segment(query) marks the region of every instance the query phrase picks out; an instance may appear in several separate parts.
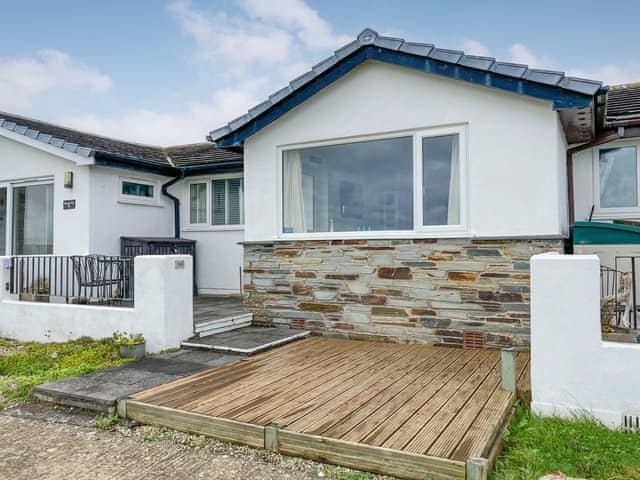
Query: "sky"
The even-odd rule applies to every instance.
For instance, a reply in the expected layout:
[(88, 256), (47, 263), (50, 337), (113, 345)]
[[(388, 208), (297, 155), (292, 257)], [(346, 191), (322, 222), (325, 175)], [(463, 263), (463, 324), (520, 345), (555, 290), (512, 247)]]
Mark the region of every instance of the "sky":
[(366, 26), (384, 34), (518, 63), (564, 71), (571, 75), (595, 79), (610, 84), (640, 81), (640, 54), (637, 49), (637, 31), (640, 20), (640, 3), (636, 0), (617, 0), (603, 11), (603, 3), (589, 0), (520, 1), (341, 0), (20, 0), (0, 0), (0, 111), (6, 111), (120, 139), (156, 145), (203, 142), (207, 133), (240, 115), (352, 39)]

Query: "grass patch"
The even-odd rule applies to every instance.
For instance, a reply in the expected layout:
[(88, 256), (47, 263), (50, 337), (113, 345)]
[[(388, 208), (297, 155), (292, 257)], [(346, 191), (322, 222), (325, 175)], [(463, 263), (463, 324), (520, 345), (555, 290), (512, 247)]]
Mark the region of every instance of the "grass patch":
[(522, 405), (518, 409), (505, 435), (505, 448), (503, 454), (499, 457), (492, 474), (493, 480), (537, 479), (547, 473), (554, 471), (560, 471), (569, 476), (593, 479), (620, 480), (640, 479), (640, 435), (612, 431), (587, 417), (568, 420), (557, 418), (542, 418), (531, 414), (528, 405)]
[(0, 397), (7, 400), (16, 399), (29, 399), (32, 393), (32, 389), (36, 385), (70, 376), (82, 375), (113, 366), (119, 365), (131, 361), (119, 358), (118, 348), (111, 339), (97, 340), (82, 338), (77, 340), (64, 343), (56, 343), (44, 344), (32, 342), (22, 344), (22, 348), (15, 353), (0, 358)]
[(100, 415), (95, 418), (94, 423), (94, 427), (101, 429), (106, 430), (110, 429), (119, 422), (119, 418), (116, 414), (108, 415)]

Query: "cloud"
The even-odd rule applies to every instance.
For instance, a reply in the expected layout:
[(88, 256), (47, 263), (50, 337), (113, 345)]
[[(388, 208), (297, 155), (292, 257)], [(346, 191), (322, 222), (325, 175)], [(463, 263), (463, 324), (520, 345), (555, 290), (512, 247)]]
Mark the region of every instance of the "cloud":
[(515, 63), (524, 64), (532, 68), (552, 68), (554, 62), (548, 58), (534, 54), (526, 45), (519, 43), (515, 43), (509, 47), (509, 56), (508, 61)]
[(261, 0), (239, 0), (235, 1), (236, 11), (205, 11), (194, 8), (189, 0), (173, 0), (167, 8), (174, 15), (186, 35), (195, 41), (197, 48), (196, 55), (197, 59), (224, 66), (229, 77), (240, 77), (265, 67), (286, 67), (290, 64), (299, 64), (311, 51), (337, 47), (350, 40), (348, 36), (335, 34), (330, 25), (302, 0), (275, 0), (268, 2)]
[(349, 42), (351, 38), (345, 35), (339, 35), (334, 33), (329, 23), (320, 17), (317, 11), (313, 9), (302, 0), (273, 0), (269, 1), (259, 0), (240, 0), (240, 3), (248, 15), (263, 22), (269, 22), (277, 26), (293, 30), (300, 41), (308, 47), (313, 48), (334, 48), (339, 45)]
[(483, 56), (490, 56), (490, 49), (480, 42), (476, 40), (468, 39), (463, 42), (461, 46), (465, 53), (470, 55)]
[(72, 128), (96, 133), (128, 141), (164, 146), (185, 143), (204, 142), (208, 133), (211, 129), (224, 124), (245, 112), (251, 106), (260, 100), (250, 94), (251, 86), (239, 85), (237, 89), (226, 88), (215, 91), (210, 98), (202, 102), (193, 102), (183, 111), (170, 112), (148, 109), (134, 109), (120, 116), (104, 117), (93, 114), (70, 116), (62, 119), (61, 123)]
[[(629, 61), (623, 64), (611, 63), (583, 68), (567, 68), (550, 57), (537, 54), (527, 46), (521, 43), (514, 43), (508, 49), (507, 61), (528, 65), (528, 67), (565, 71), (568, 76), (578, 77), (602, 81), (604, 85), (613, 85), (640, 81), (640, 62)], [(483, 44), (477, 40), (469, 39), (461, 44), (466, 53), (484, 56), (491, 56), (490, 50)]]
[(111, 78), (90, 67), (72, 59), (69, 54), (54, 49), (44, 49), (38, 52), (37, 58), (0, 58), (0, 107), (9, 110), (29, 110), (40, 95), (57, 90), (80, 90), (92, 93), (101, 93), (109, 90), (112, 86)]
[(165, 145), (204, 141), (208, 132), (227, 123), (260, 102), (287, 82), (306, 71), (328, 50), (336, 48), (352, 39), (347, 36), (335, 33), (330, 24), (302, 0), (275, 0), (268, 2), (256, 0), (235, 0), (228, 9), (207, 11), (194, 8), (190, 0), (173, 0), (168, 6), (168, 10), (181, 27), (184, 34), (194, 42), (194, 54), (191, 59), (207, 74), (213, 85), (210, 98), (189, 103), (183, 110), (168, 112), (162, 109), (134, 108), (124, 114), (110, 117), (93, 114), (62, 117), (62, 123), (71, 127), (127, 140), (159, 145)]
[(591, 79), (600, 80), (606, 85), (613, 85), (640, 81), (640, 63), (629, 63), (624, 65), (610, 64), (603, 65), (594, 69), (573, 69), (567, 71), (567, 75), (572, 76)]

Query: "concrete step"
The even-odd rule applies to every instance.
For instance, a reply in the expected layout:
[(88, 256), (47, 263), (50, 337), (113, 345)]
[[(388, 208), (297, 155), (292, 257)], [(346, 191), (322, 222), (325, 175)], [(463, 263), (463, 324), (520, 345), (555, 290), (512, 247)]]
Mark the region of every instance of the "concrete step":
[(307, 337), (311, 334), (309, 331), (295, 330), (285, 326), (275, 327), (266, 327), (251, 326), (205, 336), (195, 337), (182, 342), (182, 347), (243, 355), (250, 355), (270, 349), (297, 340)]
[(244, 313), (246, 314), (237, 315), (208, 321), (196, 324), (194, 330), (196, 335), (202, 337), (218, 333), (220, 333), (248, 326), (251, 324), (253, 317), (253, 313)]

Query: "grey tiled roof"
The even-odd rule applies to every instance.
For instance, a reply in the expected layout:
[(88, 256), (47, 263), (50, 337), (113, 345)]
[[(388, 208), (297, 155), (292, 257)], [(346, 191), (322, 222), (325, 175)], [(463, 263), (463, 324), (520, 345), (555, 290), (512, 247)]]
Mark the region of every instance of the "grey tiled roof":
[(93, 151), (98, 151), (137, 158), (163, 165), (171, 165), (164, 151), (161, 147), (146, 145), (123, 141), (79, 131), (49, 123), (4, 112), (0, 112), (0, 127), (51, 145), (60, 148), (89, 157)]
[(605, 103), (605, 116), (604, 120), (605, 126), (621, 126), (627, 124), (640, 122), (640, 83), (629, 84), (610, 86), (607, 91)]
[(242, 155), (227, 149), (217, 148), (210, 142), (203, 142), (194, 144), (171, 146), (164, 149), (174, 165), (178, 167), (212, 164), (229, 161), (242, 160)]
[(293, 80), (285, 87), (272, 95), (264, 102), (251, 109), (245, 114), (231, 121), (227, 125), (212, 131), (208, 137), (214, 141), (218, 140), (245, 125), (335, 65), (361, 48), (373, 45), (387, 50), (396, 51), (488, 72), (556, 87), (569, 91), (593, 96), (601, 88), (601, 82), (597, 81), (565, 76), (564, 72), (534, 69), (524, 65), (497, 61), (495, 58), (467, 55), (461, 51), (442, 49), (430, 44), (408, 42), (403, 39), (381, 36), (371, 28), (366, 28), (358, 35), (357, 39), (337, 50), (334, 54), (318, 63), (309, 71)]
[(0, 128), (37, 140), (55, 147), (79, 154), (85, 157), (90, 157), (94, 151), (125, 156), (132, 160), (139, 160), (166, 167), (186, 167), (196, 165), (214, 164), (222, 161), (237, 160), (242, 160), (242, 156), (232, 151), (218, 148), (214, 144), (207, 142), (193, 144), (172, 146), (167, 148), (123, 141), (88, 133), (25, 117), (0, 111)]

